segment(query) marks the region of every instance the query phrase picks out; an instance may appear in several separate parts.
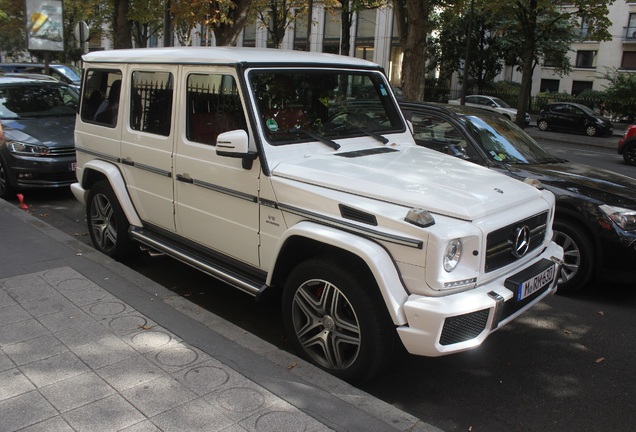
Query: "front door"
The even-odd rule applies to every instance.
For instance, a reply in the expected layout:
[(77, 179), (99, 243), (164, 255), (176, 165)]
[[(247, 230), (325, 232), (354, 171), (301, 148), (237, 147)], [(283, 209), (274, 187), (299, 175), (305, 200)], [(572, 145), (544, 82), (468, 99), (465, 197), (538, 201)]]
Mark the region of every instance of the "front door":
[(185, 66), (181, 78), (184, 86), (179, 103), (186, 121), (181, 121), (174, 158), (175, 194), (175, 214), (178, 233), (193, 242), (254, 266), (259, 266), (259, 216), (258, 189), (260, 169), (258, 162), (250, 169), (243, 168), (241, 159), (218, 156), (216, 152), (216, 137), (223, 132), (239, 129), (248, 130), (236, 80), (232, 74), (233, 69), (214, 70)]

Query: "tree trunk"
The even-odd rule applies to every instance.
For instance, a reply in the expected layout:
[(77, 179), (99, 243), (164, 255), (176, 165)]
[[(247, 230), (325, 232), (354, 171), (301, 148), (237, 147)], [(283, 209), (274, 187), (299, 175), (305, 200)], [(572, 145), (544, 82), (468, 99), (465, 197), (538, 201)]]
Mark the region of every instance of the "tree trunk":
[(234, 0), (235, 7), (227, 12), (228, 17), (231, 23), (227, 23), (219, 24), (213, 27), (213, 30), (215, 37), (216, 46), (226, 46), (235, 45), (239, 35), (247, 23), (251, 4), (251, 0)]
[(129, 0), (114, 0), (113, 29), (113, 45), (114, 49), (119, 49), (132, 48), (132, 23), (128, 18), (129, 4)]
[(521, 85), (517, 107), (516, 124), (521, 127), (525, 127), (524, 121), (525, 115), (528, 110), (531, 92), (533, 73), (533, 66), (536, 48), (536, 37), (535, 33), (537, 24), (537, 0), (530, 0), (525, 16), (526, 19), (524, 24), (525, 44), (521, 65), (522, 73)]
[(426, 71), (426, 55), (429, 13), (430, 9), (429, 0), (397, 0), (395, 6), (396, 18), (398, 22), (398, 30), (404, 53), (404, 58), (402, 66), (402, 89), (407, 100), (423, 100), (424, 96)]

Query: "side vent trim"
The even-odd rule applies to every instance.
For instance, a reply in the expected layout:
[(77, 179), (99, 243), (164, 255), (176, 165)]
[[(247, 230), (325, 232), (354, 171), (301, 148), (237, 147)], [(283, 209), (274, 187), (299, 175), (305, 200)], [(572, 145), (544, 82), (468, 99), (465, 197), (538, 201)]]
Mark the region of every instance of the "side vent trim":
[(343, 218), (374, 226), (378, 225), (375, 215), (361, 211), (345, 205), (339, 204), (340, 213)]

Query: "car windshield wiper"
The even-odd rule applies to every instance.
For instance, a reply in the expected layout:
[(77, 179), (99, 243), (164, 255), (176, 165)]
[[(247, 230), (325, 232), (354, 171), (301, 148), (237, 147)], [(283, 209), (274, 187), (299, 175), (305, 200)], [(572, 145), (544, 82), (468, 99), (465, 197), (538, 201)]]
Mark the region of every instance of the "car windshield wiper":
[(286, 132), (298, 135), (304, 135), (314, 139), (323, 143), (336, 150), (340, 149), (341, 145), (334, 141), (321, 136), (309, 131), (303, 129), (297, 128), (293, 128)]
[(389, 143), (389, 139), (381, 135), (350, 123), (346, 123), (342, 125), (345, 126), (349, 129), (347, 130), (352, 130), (362, 132), (362, 133), (375, 139), (383, 144)]

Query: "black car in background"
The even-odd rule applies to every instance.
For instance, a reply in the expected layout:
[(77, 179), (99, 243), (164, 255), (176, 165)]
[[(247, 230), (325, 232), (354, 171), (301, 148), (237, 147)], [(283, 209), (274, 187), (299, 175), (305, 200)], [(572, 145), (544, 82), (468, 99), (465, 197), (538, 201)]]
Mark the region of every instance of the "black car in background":
[(412, 125), (415, 141), (420, 145), (465, 159), (498, 171), (523, 181), (528, 181), (553, 192), (556, 198), (556, 212), (554, 224), (554, 240), (564, 248), (565, 256), (561, 276), (560, 292), (572, 292), (584, 286), (594, 277), (601, 277), (603, 280), (636, 283), (636, 180), (609, 171), (571, 162), (551, 155), (521, 129), (500, 115), (469, 107), (424, 103), (401, 102), (401, 109)]
[(551, 129), (582, 133), (591, 136), (612, 135), (613, 131), (613, 126), (610, 120), (600, 115), (584, 105), (570, 102), (556, 102), (548, 104), (542, 108), (537, 119), (537, 125), (539, 129), (545, 131)]
[[(48, 71), (48, 75), (58, 80), (59, 81), (72, 86), (79, 90), (81, 82), (81, 71), (73, 66), (62, 64), (49, 64)], [(11, 73), (45, 74), (47, 65), (39, 63), (0, 63), (0, 70), (4, 72)]]
[(0, 76), (0, 198), (15, 197), (15, 192), (26, 189), (64, 187), (76, 181), (75, 173), (76, 159), (74, 143), (74, 126), (79, 97), (75, 88), (59, 82), (37, 79)]

